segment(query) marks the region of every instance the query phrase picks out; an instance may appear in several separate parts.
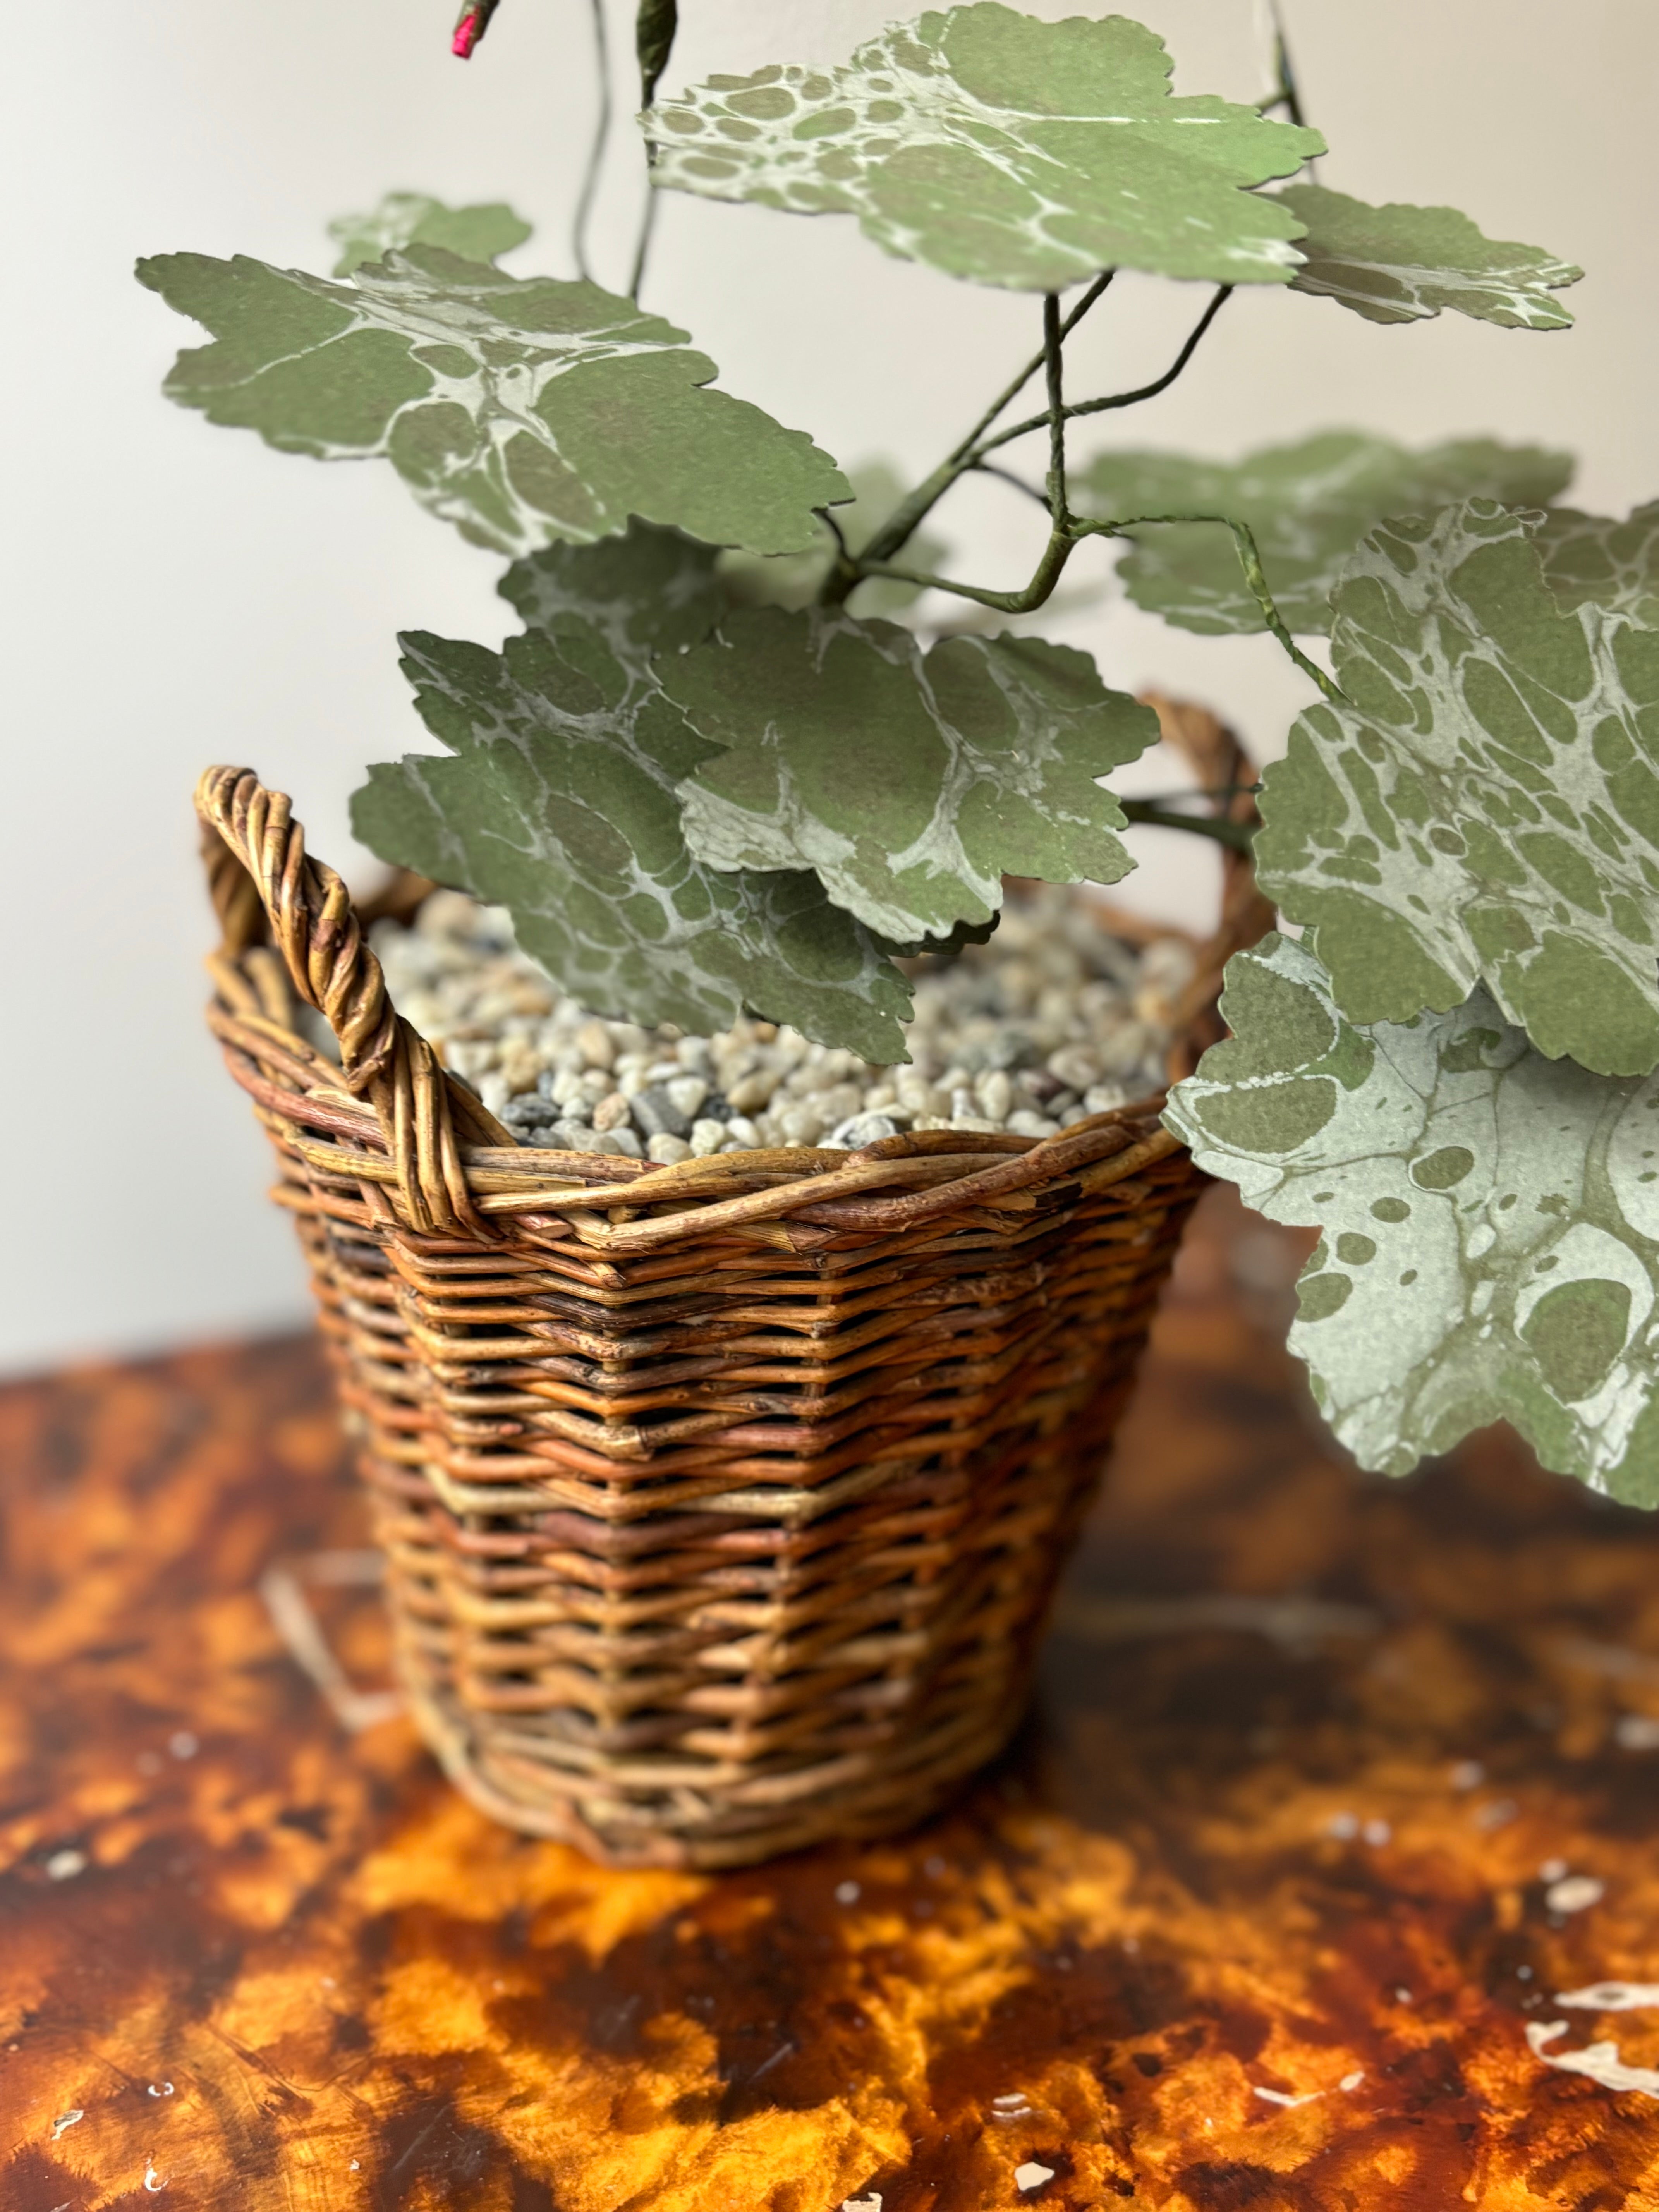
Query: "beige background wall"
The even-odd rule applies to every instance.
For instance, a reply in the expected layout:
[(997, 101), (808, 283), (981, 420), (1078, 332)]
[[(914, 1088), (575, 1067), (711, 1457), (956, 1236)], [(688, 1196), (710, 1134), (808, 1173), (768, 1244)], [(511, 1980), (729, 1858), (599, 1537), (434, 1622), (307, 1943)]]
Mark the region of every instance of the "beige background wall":
[[(263, 1146), (199, 1030), (199, 958), (209, 942), (187, 797), (208, 760), (246, 761), (293, 793), (319, 852), (362, 872), (345, 830), (345, 801), (365, 763), (419, 743), (392, 650), (400, 625), (496, 641), (511, 623), (492, 589), (498, 564), (418, 512), (383, 467), (317, 467), (164, 405), (155, 389), (185, 330), (128, 275), (135, 254), (186, 247), (323, 267), (325, 219), (404, 185), (457, 198), (508, 196), (542, 226), (543, 246), (516, 263), (569, 273), (563, 230), (586, 126), (586, 0), (509, 0), (471, 65), (447, 58), (448, 0), (240, 0), (173, 9), (88, 0), (40, 15), (9, 51), (7, 407), (3, 862), (5, 1255), (0, 1273), (0, 1364), (293, 1324), (305, 1310), (287, 1225), (264, 1206)], [(1182, 384), (1109, 434), (1224, 455), (1317, 427), (1355, 422), (1418, 441), (1481, 428), (1575, 448), (1582, 503), (1619, 511), (1659, 489), (1654, 360), (1659, 281), (1659, 10), (1640, 0), (1286, 0), (1309, 109), (1334, 146), (1322, 179), (1364, 197), (1452, 202), (1497, 234), (1535, 240), (1586, 265), (1574, 334), (1531, 337), (1459, 321), (1381, 331), (1324, 302), (1262, 292), (1235, 300)], [(842, 220), (811, 221), (669, 199), (646, 303), (684, 321), (737, 390), (852, 461), (875, 452), (921, 470), (1033, 342), (1035, 306), (888, 261)], [(1306, 690), (1267, 641), (1199, 641), (1112, 604), (1066, 616), (1115, 684), (1162, 683), (1223, 706), (1268, 757)], [(681, 0), (687, 23), (675, 75), (836, 54), (887, 17), (885, 0)], [(1074, 390), (1112, 388), (1161, 369), (1204, 293), (1126, 278), (1078, 349)], [(1264, 64), (1250, 0), (1143, 0), (1177, 56), (1177, 88), (1258, 97)], [(976, 487), (948, 511), (958, 559), (982, 575), (1023, 576), (1033, 524), (1013, 494)], [(598, 232), (601, 276), (623, 282), (637, 183), (637, 153), (623, 125)], [(1209, 876), (1150, 834), (1143, 896), (1166, 912), (1200, 919)], [(624, 112), (630, 9), (611, 9)]]

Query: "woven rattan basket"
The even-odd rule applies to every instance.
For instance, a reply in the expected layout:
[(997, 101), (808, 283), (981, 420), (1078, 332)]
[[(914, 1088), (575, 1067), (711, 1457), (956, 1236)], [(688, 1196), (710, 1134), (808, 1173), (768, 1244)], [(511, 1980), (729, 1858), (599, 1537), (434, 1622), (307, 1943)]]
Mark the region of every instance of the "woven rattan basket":
[[(288, 802), (244, 770), (208, 772), (197, 793), (222, 936), (210, 1022), (276, 1147), (279, 1202), (295, 1214), (386, 1559), (400, 1673), (422, 1732), (457, 1784), (490, 1815), (613, 1863), (712, 1867), (754, 1861), (826, 1838), (890, 1832), (924, 1815), (1005, 1741), (1024, 1705), (1035, 1648), (1059, 1568), (1091, 1490), (1200, 1176), (1149, 1103), (1042, 1139), (927, 1131), (847, 1153), (803, 1148), (701, 1158), (673, 1166), (520, 1148), (394, 1010), (343, 884), (306, 852)], [(1211, 1036), (1220, 963), (1267, 918), (1240, 867), (1194, 992), (1182, 1064)], [(1164, 710), (1217, 788), (1236, 781), (1237, 754), (1208, 718)], [(305, 1041), (295, 994), (331, 1025), (341, 1066)]]

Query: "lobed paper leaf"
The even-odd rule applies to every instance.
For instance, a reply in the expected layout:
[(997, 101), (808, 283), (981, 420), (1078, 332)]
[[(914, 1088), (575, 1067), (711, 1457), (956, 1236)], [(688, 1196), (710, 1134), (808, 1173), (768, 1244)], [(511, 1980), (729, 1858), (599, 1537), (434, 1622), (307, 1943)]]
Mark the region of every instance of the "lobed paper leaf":
[(429, 196), (408, 192), (386, 194), (374, 210), (331, 221), (327, 228), (341, 250), (333, 273), (336, 277), (349, 276), (361, 264), (378, 261), (389, 252), (418, 245), (434, 246), (465, 259), (489, 264), (530, 238), (533, 228), (505, 203), (478, 204), (454, 209)]
[(513, 563), (497, 586), (529, 628), (558, 634), (569, 628), (597, 629), (641, 690), (653, 687), (653, 656), (682, 651), (708, 637), (729, 603), (718, 568), (721, 559), (716, 549), (667, 529), (634, 520), (623, 535), (588, 546), (554, 545)]
[(572, 996), (604, 1015), (708, 1033), (729, 1025), (744, 1008), (883, 1064), (902, 1060), (911, 988), (868, 932), (830, 903), (810, 873), (716, 872), (692, 858), (681, 831), (676, 787), (708, 752), (656, 686), (647, 623), (629, 634), (566, 610), (554, 635), (537, 629), (507, 641), (501, 653), (419, 634), (402, 641), (422, 719), (456, 757), (412, 757), (374, 766), (352, 803), (355, 831), (380, 856), (510, 908), (520, 943)]
[[(1510, 447), (1486, 439), (1455, 441), (1416, 453), (1383, 438), (1353, 431), (1332, 431), (1252, 454), (1231, 465), (1155, 452), (1109, 453), (1098, 457), (1077, 476), (1090, 512), (1105, 520), (1156, 513), (1220, 513), (1247, 523), (1255, 536), (1267, 582), (1282, 617), (1293, 632), (1329, 632), (1330, 596), (1343, 567), (1366, 533), (1390, 515), (1431, 513), (1466, 496), (1480, 495), (1516, 505), (1544, 504), (1562, 491), (1574, 470), (1571, 456), (1534, 447)], [(1138, 534), (1116, 573), (1133, 603), (1178, 626), (1203, 634), (1254, 633), (1265, 628), (1259, 605), (1244, 580), (1231, 533), (1212, 525), (1161, 526)]]
[(1372, 321), (1397, 324), (1435, 316), (1446, 309), (1506, 326), (1549, 331), (1571, 325), (1573, 315), (1549, 294), (1581, 280), (1583, 270), (1535, 246), (1486, 239), (1472, 220), (1454, 209), (1395, 204), (1375, 206), (1312, 184), (1297, 184), (1277, 195), (1308, 229), (1298, 247), (1305, 260), (1291, 278), (1292, 289), (1332, 298)]
[(1650, 626), (1659, 626), (1659, 501), (1638, 508), (1622, 521), (1593, 516), (1570, 508), (1554, 509), (1545, 516), (1534, 539), (1542, 556), (1546, 578), (1559, 605), (1568, 612), (1590, 602)]
[(1391, 522), (1367, 538), (1336, 592), (1333, 646), (1336, 678), (1350, 704), (1312, 708), (1292, 728), (1286, 757), (1266, 771), (1256, 857), (1261, 886), (1290, 919), (1312, 927), (1342, 1012), (1356, 1022), (1405, 1021), (1424, 1008), (1449, 1012), (1484, 981), (1504, 1013), (1550, 1059), (1566, 1054), (1601, 1074), (1644, 1074), (1659, 1060), (1659, 633), (1589, 600), (1568, 614), (1557, 608), (1530, 533), (1539, 520), (1474, 500), (1432, 520)]
[(821, 610), (760, 609), (730, 616), (714, 641), (664, 666), (660, 679), (712, 754), (682, 787), (685, 834), (693, 853), (715, 869), (811, 867), (836, 902), (896, 940), (946, 935), (957, 921), (984, 922), (1000, 906), (1004, 873), (1036, 875), (1051, 881), (1115, 881), (1133, 865), (1115, 832), (1125, 817), (1095, 777), (1139, 756), (1158, 735), (1153, 710), (1103, 686), (1090, 657), (1074, 649), (1012, 635), (947, 638), (925, 654), (909, 630)]
[(746, 77), (717, 76), (644, 117), (658, 184), (720, 199), (752, 201), (798, 213), (850, 212), (883, 250), (981, 283), (1023, 289), (1058, 290), (1112, 265), (1231, 283), (1288, 282), (1302, 224), (1285, 203), (1243, 190), (1291, 174), (1324, 148), (1318, 132), (1264, 118), (1257, 110), (1212, 97), (1172, 97), (1169, 53), (1153, 33), (1123, 17), (1044, 22), (988, 0), (889, 27), (840, 67), (771, 66)]
[(1659, 1077), (1609, 1079), (1540, 1054), (1479, 988), (1457, 1008), (1365, 1030), (1342, 1018), (1321, 965), (1304, 947), (1272, 935), (1229, 963), (1222, 1011), (1236, 1035), (1206, 1052), (1194, 1076), (1175, 1087), (1165, 1117), (1207, 1171), (1237, 1183), (1248, 1202), (1273, 1220), (1320, 1227), (1322, 1238), (1304, 1273), (1291, 1347), (1310, 1365), (1316, 1396), (1339, 1437), (1365, 1467), (1398, 1474), (1483, 1424), (1507, 1418), (1548, 1466), (1632, 1504), (1659, 1504)]
[(164, 389), (217, 422), (257, 429), (270, 445), (328, 459), (387, 456), (421, 501), (477, 543), (515, 554), (556, 539), (586, 542), (621, 532), (630, 514), (681, 527), (713, 544), (787, 553), (811, 545), (818, 526), (811, 510), (849, 496), (841, 471), (805, 436), (708, 385), (716, 369), (674, 326), (586, 282), (524, 279), (419, 245), (357, 270), (348, 285), (238, 257), (228, 263), (188, 253), (140, 262), (140, 281), (212, 331), (216, 343), (180, 354)]

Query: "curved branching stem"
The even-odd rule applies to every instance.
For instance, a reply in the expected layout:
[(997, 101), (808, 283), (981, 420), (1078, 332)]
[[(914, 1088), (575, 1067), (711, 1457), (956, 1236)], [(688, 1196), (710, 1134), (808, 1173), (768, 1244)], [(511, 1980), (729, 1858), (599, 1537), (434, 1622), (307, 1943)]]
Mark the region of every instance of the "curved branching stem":
[(1046, 484), (1050, 516), (1055, 530), (1066, 530), (1069, 520), (1066, 483), (1066, 413), (1063, 394), (1063, 342), (1059, 297), (1050, 293), (1044, 297), (1043, 312), (1045, 379), (1049, 437), (1049, 463)]
[(1049, 512), (1049, 501), (1047, 493), (1030, 483), (1013, 471), (987, 460), (975, 464), (975, 472), (997, 479), (1016, 489), (1042, 507), (1045, 513)]
[(998, 591), (970, 585), (884, 562), (872, 562), (860, 556), (855, 565), (860, 572), (854, 583), (872, 575), (890, 578), (921, 589), (936, 589), (1009, 614), (1031, 613), (1050, 597), (1069, 558), (1081, 539), (1078, 525), (1063, 529), (1054, 529), (1029, 585), (1018, 591)]
[[(1157, 396), (1171, 386), (1185, 369), (1234, 287), (1224, 284), (1216, 291), (1169, 369), (1152, 382), (1124, 392), (1071, 404), (1064, 410), (1067, 420), (1138, 404)], [(1046, 426), (1050, 420), (1046, 411), (983, 439), (975, 450), (975, 459)]]
[(942, 591), (1007, 613), (1029, 613), (1042, 605), (1051, 595), (1073, 550), (1088, 537), (1121, 538), (1137, 527), (1162, 524), (1212, 524), (1230, 530), (1247, 584), (1262, 614), (1264, 623), (1291, 660), (1334, 704), (1346, 705), (1346, 698), (1333, 678), (1301, 651), (1279, 611), (1265, 576), (1254, 535), (1247, 524), (1221, 514), (1141, 514), (1108, 522), (1073, 518), (1054, 528), (1030, 581), (1022, 591), (998, 592), (888, 563), (860, 559), (855, 564), (860, 575), (879, 575), (903, 581), (917, 588)]
[(659, 194), (650, 178), (649, 169), (652, 149), (647, 148), (647, 196), (641, 216), (629, 284), (629, 298), (637, 304), (641, 289), (656, 218)]
[(1262, 615), (1264, 623), (1294, 664), (1316, 684), (1323, 695), (1334, 704), (1347, 704), (1346, 698), (1333, 678), (1301, 651), (1279, 611), (1266, 578), (1254, 534), (1248, 525), (1231, 517), (1218, 514), (1143, 514), (1109, 523), (1076, 523), (1072, 527), (1079, 534), (1118, 536), (1134, 527), (1158, 524), (1213, 524), (1231, 530), (1243, 574)]
[(1210, 815), (1192, 814), (1171, 810), (1152, 800), (1119, 797), (1119, 803), (1127, 823), (1172, 829), (1207, 837), (1237, 851), (1248, 853), (1251, 850), (1257, 825)]
[[(932, 509), (964, 472), (976, 465), (979, 441), (1048, 361), (1047, 340), (1043, 348), (1029, 361), (937, 468), (906, 497), (866, 544), (857, 558), (836, 564), (819, 594), (823, 604), (840, 605), (862, 574), (877, 572), (870, 564), (886, 561), (901, 550)], [(1060, 338), (1062, 343), (1109, 289), (1117, 271), (1109, 269), (1093, 282), (1060, 322)]]
[(599, 98), (594, 129), (573, 221), (572, 243), (574, 260), (580, 277), (591, 280), (592, 272), (587, 256), (587, 234), (597, 195), (611, 129), (612, 104), (610, 81), (608, 44), (604, 0), (590, 0)]

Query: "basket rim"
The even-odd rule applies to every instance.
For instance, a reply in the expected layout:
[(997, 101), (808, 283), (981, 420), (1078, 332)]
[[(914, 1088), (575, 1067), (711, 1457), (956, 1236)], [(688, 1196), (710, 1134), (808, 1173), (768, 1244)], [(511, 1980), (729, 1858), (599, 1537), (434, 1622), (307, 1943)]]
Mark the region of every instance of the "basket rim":
[[(222, 942), (207, 963), (216, 988), (207, 1016), (233, 1075), (270, 1129), (316, 1176), (358, 1186), (373, 1217), (411, 1231), (497, 1244), (520, 1232), (556, 1231), (617, 1255), (661, 1251), (709, 1234), (777, 1231), (787, 1221), (823, 1231), (897, 1233), (972, 1206), (1000, 1213), (1047, 1210), (1133, 1179), (1185, 1147), (1160, 1121), (1165, 1092), (1076, 1122), (1051, 1137), (943, 1130), (903, 1133), (851, 1152), (806, 1146), (724, 1152), (674, 1164), (520, 1146), (392, 1006), (362, 919), (338, 874), (309, 855), (287, 795), (267, 789), (250, 769), (209, 769), (195, 793)], [(1223, 1030), (1215, 1008), (1225, 961), (1273, 922), (1244, 855), (1226, 853), (1220, 927), (1198, 946), (1197, 969), (1181, 1001), (1168, 1073), (1176, 1081)], [(1154, 699), (1165, 734), (1191, 757), (1219, 814), (1248, 820), (1255, 802), (1239, 786), (1245, 757), (1233, 736), (1205, 711)], [(295, 997), (324, 1015), (341, 1047), (337, 1066), (295, 1030)]]

